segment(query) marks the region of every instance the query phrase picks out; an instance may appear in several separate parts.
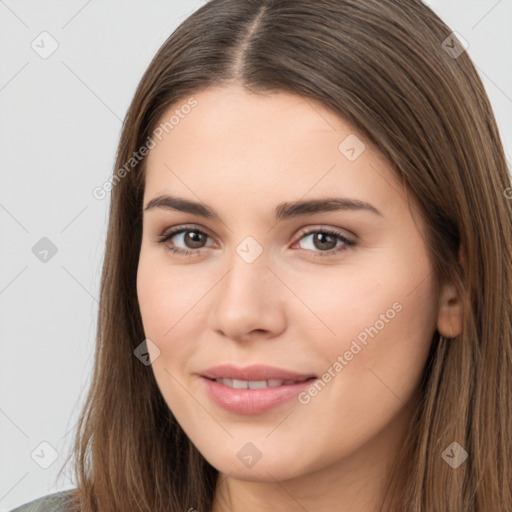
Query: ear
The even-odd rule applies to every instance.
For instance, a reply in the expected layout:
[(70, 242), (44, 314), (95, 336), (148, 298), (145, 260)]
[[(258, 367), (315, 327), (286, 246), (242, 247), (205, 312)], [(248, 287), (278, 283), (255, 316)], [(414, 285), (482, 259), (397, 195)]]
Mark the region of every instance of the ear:
[[(437, 324), (437, 330), (444, 338), (452, 338), (458, 335), (462, 332), (462, 325), (463, 313), (462, 302), (454, 284), (448, 283), (442, 286), (440, 291)], [(459, 262), (463, 265), (465, 262), (465, 252), (462, 245), (459, 250)]]
[(444, 285), (441, 289), (439, 300), (439, 305), (437, 323), (437, 330), (444, 338), (452, 338), (458, 335), (462, 332), (462, 302), (454, 285), (450, 283)]

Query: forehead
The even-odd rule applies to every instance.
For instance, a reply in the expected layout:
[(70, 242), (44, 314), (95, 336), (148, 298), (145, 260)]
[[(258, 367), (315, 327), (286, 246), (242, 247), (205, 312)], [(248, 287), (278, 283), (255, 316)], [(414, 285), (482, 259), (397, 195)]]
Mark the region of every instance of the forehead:
[[(158, 131), (156, 140), (157, 146), (149, 154), (149, 163), (166, 153), (170, 147), (176, 155), (185, 144), (188, 150), (193, 146), (211, 151), (215, 150), (215, 156), (226, 147), (233, 150), (232, 157), (240, 143), (245, 150), (250, 146), (255, 152), (259, 151), (263, 153), (268, 148), (280, 147), (283, 152), (290, 148), (291, 144), (299, 139), (310, 148), (317, 147), (322, 138), (314, 135), (324, 134), (338, 138), (344, 134), (355, 134), (355, 129), (334, 113), (316, 101), (283, 91), (257, 94), (238, 86), (215, 87), (208, 88), (173, 103), (161, 117), (154, 131)], [(323, 136), (326, 146), (332, 142), (332, 137), (328, 140)], [(258, 143), (265, 145), (258, 147)]]
[(156, 144), (147, 156), (145, 191), (145, 202), (154, 195), (172, 192), (195, 200), (216, 195), (224, 202), (228, 199), (245, 210), (254, 201), (260, 206), (276, 204), (284, 199), (291, 200), (305, 196), (330, 195), (334, 192), (380, 203), (396, 201), (403, 192), (387, 161), (350, 124), (318, 102), (286, 92), (257, 94), (237, 86), (208, 88), (174, 103), (166, 111), (159, 120), (160, 136), (153, 139)]

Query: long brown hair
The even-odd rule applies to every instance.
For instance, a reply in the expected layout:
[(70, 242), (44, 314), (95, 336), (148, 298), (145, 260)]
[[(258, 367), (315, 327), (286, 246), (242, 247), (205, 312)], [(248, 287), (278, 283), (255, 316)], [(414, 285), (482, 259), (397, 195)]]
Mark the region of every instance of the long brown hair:
[[(132, 160), (151, 137), (158, 121), (171, 104), (185, 103), (195, 93), (211, 85), (225, 85), (237, 81), (254, 93), (289, 92), (321, 102), (355, 127), (382, 152), (419, 205), (427, 226), (427, 240), (437, 283), (454, 282), (465, 307), (462, 334), (446, 340), (436, 331), (421, 383), (421, 399), (396, 468), (406, 467), (406, 487), (389, 491), (397, 496), (397, 512), (497, 512), (512, 511), (512, 203), (505, 192), (511, 185), (501, 140), (487, 95), (470, 58), (437, 15), (418, 0), (210, 0), (184, 21), (162, 45), (141, 80), (124, 121), (113, 175), (108, 230), (103, 267), (94, 372), (77, 431), (74, 450), (77, 491), (72, 497), (83, 512), (99, 512), (211, 510), (218, 473), (200, 454), (181, 429), (161, 396), (151, 369), (134, 357), (134, 351), (145, 338), (136, 293), (136, 277), (141, 240), (145, 158)], [(456, 441), (468, 454), (468, 459), (455, 470), (442, 457), (443, 450)]]

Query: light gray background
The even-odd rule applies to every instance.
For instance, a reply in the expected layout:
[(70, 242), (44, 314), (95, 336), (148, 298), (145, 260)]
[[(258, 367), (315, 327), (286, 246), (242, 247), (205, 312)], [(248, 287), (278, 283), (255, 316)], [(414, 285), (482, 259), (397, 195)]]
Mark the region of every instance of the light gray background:
[[(66, 474), (57, 484), (54, 480), (69, 448), (91, 374), (95, 336), (100, 277), (107, 223), (108, 197), (99, 201), (92, 196), (92, 189), (103, 184), (111, 174), (122, 121), (137, 84), (152, 57), (174, 28), (204, 1), (110, 1), (106, 0), (30, 1), (0, 0), (0, 146), (0, 236), (0, 512), (6, 511), (45, 494), (76, 486)], [(512, 0), (428, 0), (428, 4), (469, 43), (469, 53), (478, 68), (494, 108), (509, 159), (512, 151)], [(58, 248), (56, 254), (43, 263), (33, 252), (33, 248), (45, 236)], [(51, 48), (50, 36), (39, 36), (46, 30), (58, 44), (58, 49), (45, 60), (32, 48), (31, 43), (41, 52)], [(42, 442), (49, 443), (59, 455), (47, 469), (40, 466), (51, 462), (52, 449)]]

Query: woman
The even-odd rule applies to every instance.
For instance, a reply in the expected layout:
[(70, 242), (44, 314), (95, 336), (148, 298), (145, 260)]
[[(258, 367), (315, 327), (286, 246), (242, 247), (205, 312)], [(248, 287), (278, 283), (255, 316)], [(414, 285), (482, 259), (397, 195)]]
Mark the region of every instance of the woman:
[(75, 447), (77, 487), (16, 510), (149, 511), (335, 511), (480, 512), (512, 510), (512, 393), (512, 229), (511, 184), (495, 119), (481, 82), (462, 44), (430, 9), (417, 0), (211, 0), (185, 20), (163, 45), (142, 78), (125, 120), (112, 181), (102, 189), (113, 190), (102, 280), (96, 360), (92, 385), (79, 425)]

